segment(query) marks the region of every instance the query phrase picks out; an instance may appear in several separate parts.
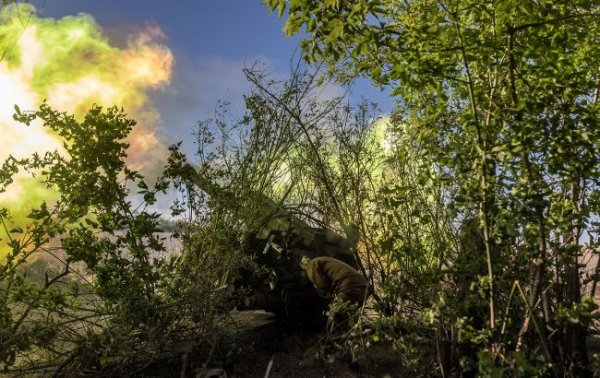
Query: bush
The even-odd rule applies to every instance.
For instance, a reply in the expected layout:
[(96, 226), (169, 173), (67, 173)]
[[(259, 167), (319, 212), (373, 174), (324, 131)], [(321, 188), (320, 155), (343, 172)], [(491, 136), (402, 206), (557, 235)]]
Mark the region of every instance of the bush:
[(0, 369), (9, 374), (111, 374), (137, 371), (155, 361), (203, 344), (209, 347), (214, 340), (215, 325), (232, 305), (230, 284), (239, 265), (234, 254), (225, 253), (227, 236), (216, 232), (209, 243), (202, 237), (215, 231), (208, 223), (196, 229), (191, 237), (190, 226), (181, 225), (185, 230), (182, 251), (167, 256), (160, 231), (161, 215), (150, 210), (158, 195), (181, 183), (184, 156), (173, 146), (169, 165), (152, 186), (147, 184), (141, 174), (128, 168), (125, 162), (127, 145), (124, 140), (135, 124), (116, 108), (104, 109), (94, 106), (81, 122), (67, 114), (54, 111), (45, 104), (34, 114), (21, 114), (17, 108), (16, 118), (27, 124), (37, 118), (64, 140), (64, 152), (55, 151), (18, 160), (11, 157), (4, 164), (0, 173), (0, 191), (6, 190), (18, 172), (35, 177), (30, 181), (48, 197), (23, 218), (6, 208), (0, 211), (0, 219), (9, 249), (0, 264)]

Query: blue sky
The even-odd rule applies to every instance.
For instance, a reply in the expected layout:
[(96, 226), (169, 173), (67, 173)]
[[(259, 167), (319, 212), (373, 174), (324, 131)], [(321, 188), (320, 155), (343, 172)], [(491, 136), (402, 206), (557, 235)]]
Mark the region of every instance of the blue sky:
[[(93, 16), (115, 43), (119, 43), (119, 39), (148, 23), (159, 26), (167, 36), (165, 43), (172, 51), (175, 57), (175, 63), (171, 85), (151, 94), (154, 105), (161, 115), (165, 136), (172, 142), (183, 139), (187, 152), (193, 151), (191, 134), (197, 121), (211, 117), (218, 99), (230, 100), (241, 112), (243, 95), (249, 88), (240, 69), (258, 59), (266, 63), (269, 70), (285, 76), (289, 71), (290, 61), (299, 43), (299, 37), (286, 37), (282, 31), (283, 21), (256, 0), (182, 0), (175, 2), (152, 0), (36, 0), (30, 2), (38, 8), (38, 16), (58, 18), (83, 12)], [(391, 111), (391, 100), (364, 81), (360, 81), (353, 90), (355, 100), (362, 96), (378, 102), (384, 114)]]

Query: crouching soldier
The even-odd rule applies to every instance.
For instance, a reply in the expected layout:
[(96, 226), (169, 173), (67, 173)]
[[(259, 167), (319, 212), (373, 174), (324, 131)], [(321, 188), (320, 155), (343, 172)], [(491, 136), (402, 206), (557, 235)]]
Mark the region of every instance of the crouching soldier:
[[(368, 285), (366, 280), (362, 274), (349, 265), (339, 260), (329, 257), (318, 257), (303, 263), (302, 267), (307, 277), (313, 284), (318, 293), (332, 302), (335, 300), (347, 302), (351, 307), (358, 308), (363, 307), (368, 295)], [(347, 317), (342, 314), (330, 314), (329, 323), (329, 328), (337, 325), (333, 323), (343, 324), (347, 322)]]

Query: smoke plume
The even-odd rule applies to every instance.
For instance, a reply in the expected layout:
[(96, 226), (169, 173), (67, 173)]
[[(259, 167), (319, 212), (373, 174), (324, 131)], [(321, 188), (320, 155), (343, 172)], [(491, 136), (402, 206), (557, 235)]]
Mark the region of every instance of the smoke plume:
[[(9, 156), (24, 157), (34, 153), (61, 149), (62, 141), (37, 122), (28, 127), (13, 121), (14, 105), (18, 105), (22, 110), (36, 110), (44, 99), (55, 109), (72, 113), (81, 118), (93, 104), (123, 107), (130, 117), (139, 121), (129, 139), (128, 162), (133, 169), (138, 169), (147, 174), (151, 174), (160, 167), (166, 156), (167, 150), (158, 133), (159, 115), (149, 102), (148, 92), (169, 85), (173, 63), (173, 54), (164, 44), (165, 36), (157, 26), (145, 26), (134, 35), (128, 36), (126, 46), (116, 47), (103, 33), (102, 29), (91, 16), (84, 14), (57, 19), (37, 17), (33, 5), (19, 4), (0, 8), (0, 136), (0, 163)], [(31, 209), (39, 204), (42, 198), (53, 197), (51, 193), (30, 177), (19, 176), (6, 192), (0, 193), (0, 207), (9, 207), (17, 224)]]

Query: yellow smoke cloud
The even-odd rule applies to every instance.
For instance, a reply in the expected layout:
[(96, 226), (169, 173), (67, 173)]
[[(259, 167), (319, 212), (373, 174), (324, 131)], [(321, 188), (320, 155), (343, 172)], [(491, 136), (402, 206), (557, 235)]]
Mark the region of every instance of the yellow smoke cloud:
[[(129, 140), (128, 159), (131, 167), (150, 174), (159, 167), (166, 157), (167, 150), (157, 133), (157, 126), (160, 120), (157, 112), (149, 105), (147, 91), (169, 84), (173, 63), (173, 54), (164, 44), (164, 35), (158, 27), (148, 26), (128, 38), (127, 46), (119, 47), (112, 45), (92, 17), (84, 14), (57, 19), (36, 17), (34, 6), (22, 4), (3, 8), (0, 14), (0, 122), (0, 163), (9, 156), (24, 157), (33, 153), (61, 149), (62, 141), (36, 123), (28, 127), (17, 123), (12, 119), (15, 103), (23, 110), (36, 110), (44, 99), (55, 109), (72, 113), (77, 117), (82, 117), (93, 104), (108, 106), (116, 105), (124, 108), (127, 113), (139, 122)], [(29, 212), (44, 196), (44, 189), (29, 178), (20, 176), (6, 192), (0, 193), (0, 207), (9, 207), (16, 216), (15, 221)]]
[[(31, 5), (20, 5), (7, 8), (0, 19), (0, 53), (4, 53), (4, 58), (0, 63), (0, 132), (4, 134), (17, 127), (12, 120), (13, 105), (17, 104), (23, 109), (35, 109), (44, 98), (56, 109), (82, 115), (95, 103), (104, 106), (118, 105), (124, 107), (132, 117), (158, 121), (156, 111), (148, 106), (147, 90), (160, 87), (169, 84), (173, 62), (173, 56), (168, 48), (161, 43), (165, 36), (158, 27), (148, 26), (130, 38), (126, 47), (118, 48), (111, 45), (96, 22), (89, 15), (68, 16), (58, 20), (50, 18), (42, 19), (30, 14), (36, 11)], [(159, 139), (155, 137), (155, 124), (143, 124), (138, 127), (146, 130), (139, 135), (150, 139), (139, 144), (151, 148), (161, 148)], [(13, 152), (11, 148), (3, 148), (0, 152), (1, 159)], [(145, 152), (133, 150), (129, 152), (135, 160), (135, 155)]]

